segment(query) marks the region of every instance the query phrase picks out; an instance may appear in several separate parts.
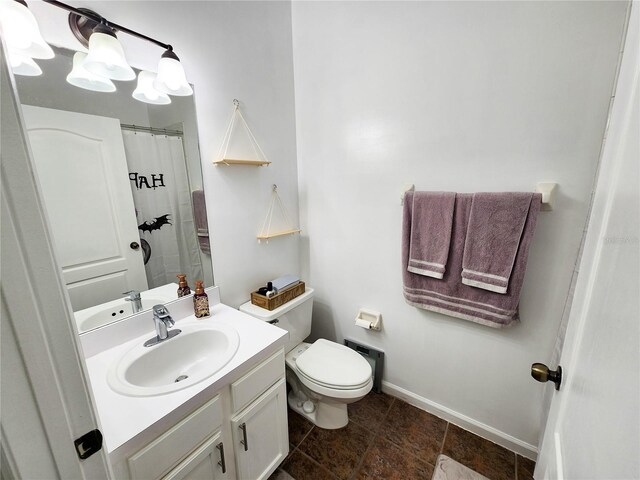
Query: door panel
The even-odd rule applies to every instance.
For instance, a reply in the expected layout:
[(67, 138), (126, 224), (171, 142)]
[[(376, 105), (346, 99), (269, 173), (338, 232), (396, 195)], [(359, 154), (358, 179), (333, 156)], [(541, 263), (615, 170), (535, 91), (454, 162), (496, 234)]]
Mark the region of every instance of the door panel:
[(636, 2), (632, 7), (630, 23), (599, 176), (562, 357), (563, 385), (554, 395), (535, 473), (535, 478), (600, 479), (623, 479), (640, 478), (640, 349), (640, 308), (638, 298), (640, 290), (640, 121), (638, 81), (640, 72), (640, 6)]
[(128, 290), (148, 290), (142, 250), (134, 250), (129, 247), (131, 242), (140, 242), (119, 121), (116, 119), (23, 105), (24, 114), (32, 150), (58, 257), (66, 284), (74, 292), (70, 294), (74, 311), (115, 299)]

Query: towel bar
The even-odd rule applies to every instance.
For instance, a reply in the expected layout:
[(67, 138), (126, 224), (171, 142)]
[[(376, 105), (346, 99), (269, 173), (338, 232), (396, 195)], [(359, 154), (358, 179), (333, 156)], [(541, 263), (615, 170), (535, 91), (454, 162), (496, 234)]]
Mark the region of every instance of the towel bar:
[(555, 201), (555, 195), (557, 183), (547, 182), (537, 184), (536, 192), (542, 194), (542, 202), (541, 211), (549, 211), (553, 210), (553, 205)]
[[(542, 193), (541, 210), (544, 211), (551, 211), (555, 202), (555, 196), (558, 184), (551, 182), (542, 182), (537, 184), (536, 189), (536, 193)], [(411, 191), (415, 191), (415, 184), (404, 184), (401, 191), (401, 198), (400, 205), (403, 205), (405, 193)]]

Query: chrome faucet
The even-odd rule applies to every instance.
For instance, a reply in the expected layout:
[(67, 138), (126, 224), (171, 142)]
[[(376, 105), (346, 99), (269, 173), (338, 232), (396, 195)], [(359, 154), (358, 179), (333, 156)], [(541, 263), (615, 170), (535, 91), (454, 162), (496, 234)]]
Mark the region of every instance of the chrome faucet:
[(153, 306), (153, 316), (156, 333), (156, 337), (150, 339), (145, 342), (143, 346), (147, 347), (155, 345), (171, 338), (182, 332), (178, 329), (168, 330), (175, 325), (175, 321), (172, 318), (167, 308), (163, 305), (160, 304)]
[(126, 299), (124, 300), (132, 302), (132, 309), (134, 314), (139, 312), (143, 309), (142, 305), (142, 301), (140, 291), (132, 290), (127, 292), (123, 293), (123, 295), (127, 295), (129, 296), (124, 298)]

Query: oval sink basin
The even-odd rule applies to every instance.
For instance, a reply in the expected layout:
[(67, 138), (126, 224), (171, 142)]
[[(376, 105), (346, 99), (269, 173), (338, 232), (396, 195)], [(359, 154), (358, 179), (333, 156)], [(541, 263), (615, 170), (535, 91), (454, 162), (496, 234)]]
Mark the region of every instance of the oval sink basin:
[(228, 325), (212, 323), (195, 323), (177, 324), (172, 330), (182, 330), (178, 335), (151, 347), (144, 347), (142, 341), (122, 356), (120, 360), (111, 365), (108, 375), (108, 383), (115, 392), (131, 396), (150, 396), (171, 393), (191, 386), (211, 376), (224, 367), (236, 353), (239, 345), (239, 337), (237, 331)]
[[(84, 310), (75, 314), (79, 334), (116, 320), (127, 317), (133, 314), (132, 309), (131, 302), (123, 300), (109, 302), (106, 304)], [(157, 297), (142, 297), (142, 311), (151, 309), (154, 305), (167, 303), (173, 298)]]

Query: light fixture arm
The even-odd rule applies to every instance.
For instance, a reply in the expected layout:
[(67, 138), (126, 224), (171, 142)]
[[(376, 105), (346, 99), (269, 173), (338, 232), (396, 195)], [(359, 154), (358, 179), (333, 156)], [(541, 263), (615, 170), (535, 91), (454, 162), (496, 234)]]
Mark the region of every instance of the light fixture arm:
[(166, 44), (155, 39), (108, 20), (105, 18), (90, 10), (77, 8), (56, 0), (42, 0), (44, 2), (68, 11), (76, 15), (84, 17), (89, 19), (96, 23), (100, 24), (101, 23), (119, 32), (123, 32), (135, 37), (148, 41), (157, 45), (168, 51), (173, 51), (173, 47), (169, 44)]

